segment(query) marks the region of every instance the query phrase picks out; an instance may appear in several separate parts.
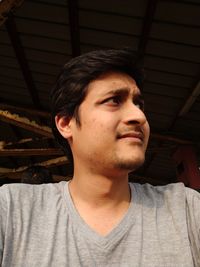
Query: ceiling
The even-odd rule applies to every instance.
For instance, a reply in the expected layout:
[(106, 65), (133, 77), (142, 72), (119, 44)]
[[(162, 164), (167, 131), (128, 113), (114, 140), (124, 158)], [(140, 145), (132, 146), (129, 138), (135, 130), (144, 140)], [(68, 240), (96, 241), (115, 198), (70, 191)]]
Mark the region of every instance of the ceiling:
[(173, 154), (179, 146), (190, 145), (194, 147), (198, 163), (200, 167), (200, 96), (200, 0), (169, 1), (143, 0), (103, 0), (99, 1), (79, 0), (44, 0), (36, 1), (26, 0), (13, 12), (8, 14), (8, 18), (0, 27), (0, 138), (1, 142), (0, 155), (0, 183), (18, 182), (22, 171), (28, 166), (35, 164), (44, 165), (51, 169), (56, 180), (68, 179), (71, 173), (71, 169), (65, 157), (53, 139), (50, 128), (50, 120), (49, 93), (53, 84), (62, 65), (73, 57), (86, 52), (100, 48), (115, 48), (130, 47), (136, 56), (143, 62), (146, 75), (144, 91), (146, 113), (151, 127), (151, 136), (144, 166), (130, 176), (140, 182), (149, 182), (153, 184), (166, 184), (177, 180), (175, 164), (172, 158)]

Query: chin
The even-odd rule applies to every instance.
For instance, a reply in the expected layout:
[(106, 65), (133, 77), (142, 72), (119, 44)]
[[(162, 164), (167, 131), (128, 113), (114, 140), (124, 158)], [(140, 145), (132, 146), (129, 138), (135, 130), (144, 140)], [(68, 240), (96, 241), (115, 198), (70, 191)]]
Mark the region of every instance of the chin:
[(145, 159), (144, 155), (143, 157), (139, 157), (130, 159), (118, 160), (120, 161), (116, 162), (116, 166), (117, 168), (129, 171), (134, 171), (136, 170), (143, 165)]

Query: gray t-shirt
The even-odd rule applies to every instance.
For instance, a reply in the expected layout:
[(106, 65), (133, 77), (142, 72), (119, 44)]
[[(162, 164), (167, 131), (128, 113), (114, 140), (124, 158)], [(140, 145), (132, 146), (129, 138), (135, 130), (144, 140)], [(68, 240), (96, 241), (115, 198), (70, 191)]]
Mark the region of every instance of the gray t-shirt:
[(5, 185), (0, 188), (0, 261), (2, 267), (67, 267), (140, 267), (185, 267), (200, 266), (200, 193), (186, 187), (181, 183), (155, 187), (150, 185), (130, 184), (132, 195), (131, 203), (127, 212), (119, 224), (105, 237), (101, 236), (91, 229), (81, 218), (73, 204), (68, 188), (68, 182), (61, 182), (56, 184), (32, 185), (21, 184)]

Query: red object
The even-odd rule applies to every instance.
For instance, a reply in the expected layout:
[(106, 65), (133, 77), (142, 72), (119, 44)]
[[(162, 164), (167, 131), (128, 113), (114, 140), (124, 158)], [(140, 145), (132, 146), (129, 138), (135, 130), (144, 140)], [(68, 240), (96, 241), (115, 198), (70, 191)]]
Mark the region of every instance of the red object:
[(173, 158), (176, 164), (176, 170), (178, 178), (178, 181), (182, 182), (187, 186), (194, 189), (200, 189), (200, 172), (199, 167), (197, 161), (196, 154), (194, 148), (191, 146), (180, 146), (173, 155)]

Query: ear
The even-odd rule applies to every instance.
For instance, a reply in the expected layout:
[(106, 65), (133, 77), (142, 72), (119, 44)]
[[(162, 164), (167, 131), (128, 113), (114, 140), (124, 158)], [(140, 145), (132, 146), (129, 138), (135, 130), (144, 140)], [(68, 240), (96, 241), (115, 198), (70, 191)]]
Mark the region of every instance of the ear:
[(71, 136), (72, 138), (71, 124), (71, 120), (73, 119), (67, 116), (57, 115), (55, 117), (55, 123), (58, 130), (62, 136), (66, 139), (70, 138)]

